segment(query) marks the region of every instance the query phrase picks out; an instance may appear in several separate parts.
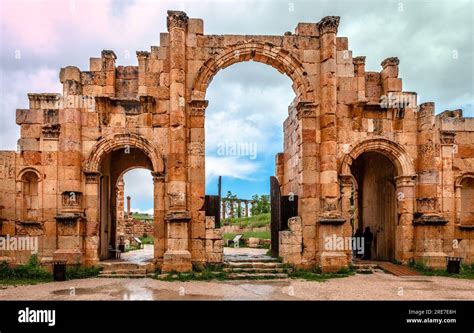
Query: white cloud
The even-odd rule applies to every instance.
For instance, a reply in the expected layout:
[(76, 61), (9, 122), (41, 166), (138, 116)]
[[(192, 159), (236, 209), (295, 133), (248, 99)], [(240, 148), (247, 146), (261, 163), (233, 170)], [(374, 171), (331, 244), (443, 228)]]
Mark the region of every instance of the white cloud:
[(131, 209), (132, 213), (136, 213), (143, 214), (153, 215), (154, 213), (154, 212), (153, 208), (148, 209), (144, 210), (143, 210), (139, 208), (134, 208), (132, 207)]
[(245, 158), (233, 157), (221, 157), (207, 156), (206, 159), (206, 179), (210, 180), (212, 178), (219, 176), (227, 177), (244, 180), (253, 180), (252, 175), (258, 171), (260, 167), (260, 163), (254, 161), (246, 160)]
[(145, 169), (134, 169), (129, 171), (124, 174), (124, 187), (125, 193), (124, 197), (131, 196), (131, 207), (137, 207), (131, 210), (134, 211), (141, 209), (142, 211), (146, 211), (153, 208), (153, 180), (150, 171)]

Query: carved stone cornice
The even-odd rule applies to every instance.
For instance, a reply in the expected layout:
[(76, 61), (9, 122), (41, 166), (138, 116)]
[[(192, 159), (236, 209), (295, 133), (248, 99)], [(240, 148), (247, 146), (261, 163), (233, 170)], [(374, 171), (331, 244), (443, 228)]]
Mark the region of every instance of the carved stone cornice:
[(318, 27), (321, 35), (327, 33), (333, 33), (337, 34), (338, 26), (340, 21), (340, 17), (338, 16), (326, 16), (318, 23)]
[(205, 111), (208, 105), (208, 100), (193, 100), (189, 102), (189, 115), (194, 116), (203, 116), (205, 115)]
[(302, 118), (312, 118), (316, 117), (316, 109), (318, 105), (311, 102), (307, 102), (304, 101), (300, 102), (296, 105), (297, 115), (297, 119), (299, 120)]
[(391, 57), (384, 59), (381, 63), (382, 68), (384, 68), (388, 66), (398, 66), (399, 64), (399, 58), (397, 57)]
[(169, 31), (174, 28), (186, 29), (188, 21), (188, 17), (186, 13), (182, 11), (174, 11), (170, 10), (166, 13), (168, 14), (167, 19), (167, 27), (168, 31)]
[(441, 216), (437, 214), (422, 214), (422, 215), (414, 219), (413, 224), (416, 225), (444, 225), (448, 223), (448, 220)]
[(166, 214), (166, 221), (170, 223), (184, 222), (188, 223), (191, 219), (191, 215), (189, 211), (183, 211), (173, 211)]
[(441, 145), (442, 144), (446, 145), (450, 145), (454, 144), (455, 140), (455, 135), (456, 135), (455, 131), (441, 131), (440, 136)]
[(86, 182), (86, 184), (98, 184), (99, 182), (100, 177), (100, 173), (98, 172), (85, 172)]
[(50, 125), (46, 125), (42, 127), (42, 131), (43, 137), (44, 139), (55, 140), (59, 139), (60, 131), (60, 125), (58, 124), (52, 124)]

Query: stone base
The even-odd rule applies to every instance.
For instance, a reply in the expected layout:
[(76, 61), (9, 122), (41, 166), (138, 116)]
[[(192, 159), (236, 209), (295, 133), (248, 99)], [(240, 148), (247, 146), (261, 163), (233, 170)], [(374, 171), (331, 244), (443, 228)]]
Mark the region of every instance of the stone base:
[(163, 263), (160, 270), (164, 273), (169, 272), (187, 272), (192, 270), (191, 254), (188, 250), (176, 251), (168, 250), (164, 255)]
[(65, 261), (67, 265), (68, 264), (81, 264), (82, 262), (83, 253), (78, 249), (58, 249), (60, 250), (56, 250), (53, 254), (53, 261)]
[(435, 269), (446, 269), (446, 253), (442, 252), (427, 252), (422, 254), (418, 254), (414, 256), (415, 262), (420, 262), (427, 266), (427, 267)]
[(323, 273), (328, 273), (337, 272), (343, 268), (347, 268), (348, 262), (346, 253), (342, 252), (322, 252), (320, 256), (320, 266)]

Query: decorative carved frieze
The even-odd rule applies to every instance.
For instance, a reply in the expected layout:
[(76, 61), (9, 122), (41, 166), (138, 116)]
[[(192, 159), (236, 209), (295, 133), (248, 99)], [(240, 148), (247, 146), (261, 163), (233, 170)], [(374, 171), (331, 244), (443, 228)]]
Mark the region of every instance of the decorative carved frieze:
[(59, 139), (60, 131), (60, 125), (58, 124), (54, 124), (50, 125), (46, 125), (42, 127), (42, 132), (43, 138), (52, 140)]
[(454, 144), (455, 140), (455, 131), (442, 131), (440, 137), (441, 144), (451, 145)]
[(98, 184), (100, 179), (100, 173), (96, 172), (85, 172), (86, 182), (86, 184)]

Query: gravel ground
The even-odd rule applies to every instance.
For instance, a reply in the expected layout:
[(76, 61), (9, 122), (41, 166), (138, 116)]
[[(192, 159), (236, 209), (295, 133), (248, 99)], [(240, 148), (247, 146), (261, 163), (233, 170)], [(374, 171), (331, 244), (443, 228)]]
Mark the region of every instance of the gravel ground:
[(360, 274), (344, 278), (331, 279), (325, 282), (320, 282), (297, 280), (202, 282), (198, 281), (186, 282), (168, 282), (149, 279), (116, 279), (95, 278), (60, 282), (54, 282), (37, 285), (0, 287), (0, 300), (195, 300), (199, 299), (206, 300), (474, 300), (474, 282), (470, 280), (441, 277), (398, 277), (381, 272), (377, 272), (368, 275)]

